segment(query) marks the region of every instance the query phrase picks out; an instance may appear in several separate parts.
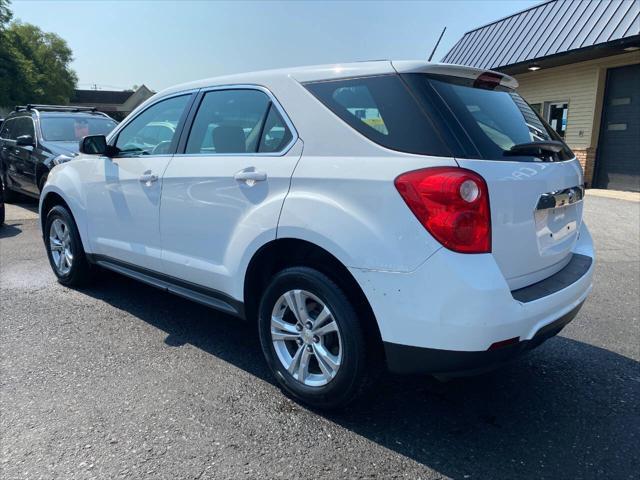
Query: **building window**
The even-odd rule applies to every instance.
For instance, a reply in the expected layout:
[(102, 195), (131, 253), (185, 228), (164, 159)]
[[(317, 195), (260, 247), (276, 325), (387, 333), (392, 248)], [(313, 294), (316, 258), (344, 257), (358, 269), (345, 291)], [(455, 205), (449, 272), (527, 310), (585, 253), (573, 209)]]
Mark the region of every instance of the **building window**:
[(542, 104), (540, 103), (533, 103), (535, 104), (530, 104), (530, 107), (537, 113), (542, 116)]
[(554, 130), (564, 139), (567, 126), (568, 110), (568, 102), (545, 102), (545, 118)]

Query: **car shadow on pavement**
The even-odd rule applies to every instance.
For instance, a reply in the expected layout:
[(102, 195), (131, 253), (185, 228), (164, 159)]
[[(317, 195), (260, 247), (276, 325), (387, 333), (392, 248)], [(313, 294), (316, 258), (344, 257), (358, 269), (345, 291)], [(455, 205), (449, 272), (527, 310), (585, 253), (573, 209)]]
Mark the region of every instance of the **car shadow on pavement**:
[(0, 226), (0, 238), (7, 238), (15, 236), (21, 233), (22, 229), (18, 228), (23, 224), (19, 223), (6, 223)]
[[(637, 407), (640, 403), (640, 381), (639, 362), (604, 349), (560, 336), (549, 341), (527, 356), (498, 371), (480, 376), (442, 383), (427, 377), (405, 377), (385, 376), (376, 392), (345, 411), (319, 414), (348, 430), (451, 478), (629, 478), (630, 472), (639, 471), (637, 451), (640, 422)], [(95, 286), (83, 292), (121, 309), (167, 333), (165, 344), (176, 346), (189, 344), (236, 366), (264, 381), (274, 383), (263, 359), (254, 326), (111, 273), (105, 273), (105, 278)]]
[(19, 202), (14, 204), (16, 206), (37, 214), (39, 213), (39, 205), (38, 200), (30, 198), (25, 198)]

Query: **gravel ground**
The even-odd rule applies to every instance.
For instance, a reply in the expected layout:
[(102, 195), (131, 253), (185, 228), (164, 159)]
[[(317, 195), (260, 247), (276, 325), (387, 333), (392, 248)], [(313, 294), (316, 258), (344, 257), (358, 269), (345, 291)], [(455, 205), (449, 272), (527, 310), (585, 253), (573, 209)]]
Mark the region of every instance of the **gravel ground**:
[(91, 289), (74, 292), (57, 284), (46, 260), (36, 219), (12, 220), (0, 230), (0, 478), (5, 479), (98, 479), (325, 478), (497, 479), (502, 478), (636, 478), (640, 469), (640, 346), (640, 203), (589, 196), (584, 207), (599, 253), (593, 294), (575, 320), (557, 337), (499, 372), (442, 384), (428, 378), (388, 377), (375, 395), (342, 413), (317, 414), (282, 396), (267, 373), (253, 326), (108, 272)]

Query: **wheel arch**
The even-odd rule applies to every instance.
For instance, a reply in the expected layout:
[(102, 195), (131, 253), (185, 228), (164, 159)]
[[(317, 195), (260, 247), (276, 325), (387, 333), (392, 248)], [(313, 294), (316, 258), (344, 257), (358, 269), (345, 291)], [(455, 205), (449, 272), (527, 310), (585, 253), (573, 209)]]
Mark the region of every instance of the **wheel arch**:
[(46, 165), (42, 163), (38, 163), (37, 167), (36, 168), (36, 185), (39, 189), (40, 187), (40, 182), (42, 178), (44, 175), (48, 175), (50, 172), (50, 168)]
[(44, 233), (44, 229), (46, 222), (46, 218), (49, 211), (54, 207), (58, 205), (65, 207), (73, 216), (72, 210), (62, 196), (56, 192), (50, 191), (44, 195), (41, 202), (40, 213), (40, 219), (41, 229)]
[(375, 315), (362, 289), (347, 267), (335, 256), (323, 248), (309, 241), (296, 238), (278, 238), (267, 243), (255, 252), (249, 263), (245, 273), (243, 295), (246, 317), (251, 320), (256, 319), (260, 298), (270, 279), (278, 272), (286, 268), (294, 266), (304, 266), (316, 269), (330, 278), (347, 294), (363, 323), (363, 327), (368, 343), (374, 347), (373, 355), (380, 359), (384, 359), (384, 353), (381, 335)]
[[(44, 234), (44, 229), (48, 212), (56, 205), (60, 205), (66, 208), (70, 213), (73, 218), (79, 233), (83, 247), (86, 253), (90, 253), (86, 229), (85, 210), (82, 205), (78, 200), (78, 195), (67, 195), (67, 190), (62, 190), (49, 182), (42, 192), (40, 198), (39, 212), (41, 232)], [(68, 190), (73, 193), (73, 189)]]

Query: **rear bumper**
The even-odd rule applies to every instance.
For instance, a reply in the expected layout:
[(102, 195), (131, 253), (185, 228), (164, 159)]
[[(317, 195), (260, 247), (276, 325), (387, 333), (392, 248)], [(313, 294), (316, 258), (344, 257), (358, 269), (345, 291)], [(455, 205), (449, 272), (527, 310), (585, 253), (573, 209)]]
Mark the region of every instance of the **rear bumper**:
[[(594, 254), (592, 240), (586, 225), (582, 224), (577, 241), (572, 251), (574, 257), (563, 270), (537, 284), (512, 292), (491, 254), (471, 255), (460, 254), (441, 248), (416, 270), (410, 273), (400, 273), (350, 269), (367, 297), (376, 317), (385, 348), (390, 369), (397, 372), (417, 372), (448, 373), (481, 369), (503, 362), (555, 335), (575, 316), (591, 290), (594, 265)], [(509, 341), (508, 345), (497, 349), (495, 343)]]
[(541, 329), (529, 340), (522, 341), (493, 350), (477, 351), (455, 351), (416, 347), (384, 342), (385, 353), (388, 367), (391, 372), (402, 374), (414, 374), (423, 373), (455, 376), (462, 375), (470, 375), (494, 369), (508, 362), (522, 354), (537, 347), (546, 340), (558, 334), (575, 317), (582, 306), (582, 302), (571, 311)]

